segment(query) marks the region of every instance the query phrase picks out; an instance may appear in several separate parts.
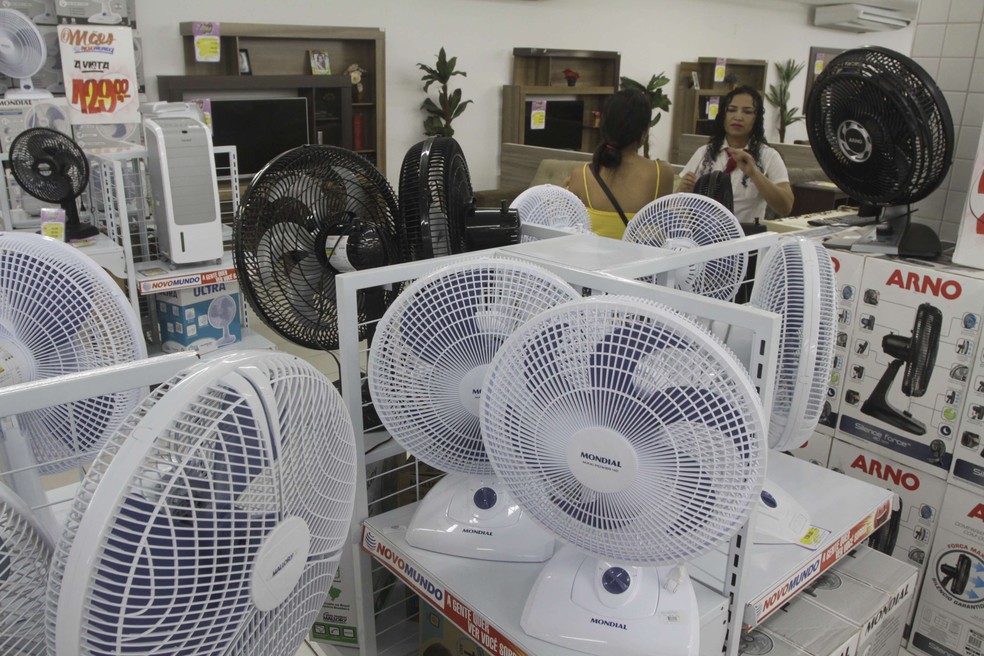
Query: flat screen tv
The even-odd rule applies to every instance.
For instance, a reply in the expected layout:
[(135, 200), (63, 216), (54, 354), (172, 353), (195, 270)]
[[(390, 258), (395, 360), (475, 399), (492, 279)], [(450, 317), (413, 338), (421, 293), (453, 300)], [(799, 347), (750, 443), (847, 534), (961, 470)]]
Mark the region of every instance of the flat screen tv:
[(276, 156), (292, 148), (309, 143), (309, 126), (306, 98), (284, 98), (242, 99), (214, 99), (210, 101), (212, 117), (213, 145), (235, 145), (237, 149), (238, 166), (241, 177), (251, 177)]
[[(539, 100), (527, 100), (525, 109), (524, 126), (524, 144), (577, 151), (581, 149), (584, 108), (584, 100), (547, 98)], [(534, 108), (543, 115), (533, 116)]]

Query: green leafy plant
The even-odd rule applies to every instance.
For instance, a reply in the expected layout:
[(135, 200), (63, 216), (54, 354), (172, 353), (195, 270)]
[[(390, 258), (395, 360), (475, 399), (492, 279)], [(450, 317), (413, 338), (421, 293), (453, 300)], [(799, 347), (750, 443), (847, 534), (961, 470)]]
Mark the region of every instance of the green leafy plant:
[(803, 69), (806, 63), (797, 62), (793, 59), (789, 59), (783, 62), (778, 62), (774, 64), (779, 79), (778, 84), (770, 84), (765, 99), (779, 110), (779, 126), (778, 130), (780, 143), (785, 143), (786, 127), (805, 118), (801, 115), (798, 115), (799, 107), (789, 108), (790, 95), (789, 90), (790, 84)]
[[(647, 84), (643, 84), (630, 78), (622, 76), (620, 80), (621, 89), (634, 89), (642, 92), (646, 97), (651, 108), (655, 113), (649, 124), (650, 128), (654, 126), (661, 120), (662, 112), (667, 112), (671, 103), (669, 97), (664, 93), (662, 87), (669, 83), (669, 79), (662, 72), (651, 77)], [(649, 158), (649, 143), (647, 139), (643, 145), (643, 153), (645, 157)]]
[(467, 76), (466, 72), (455, 69), (457, 61), (457, 57), (448, 58), (442, 46), (437, 56), (436, 66), (432, 67), (418, 62), (417, 67), (425, 73), (420, 79), (424, 82), (423, 91), (428, 92), (432, 84), (436, 83), (440, 85), (437, 102), (428, 96), (424, 101), (421, 106), (428, 114), (423, 123), (424, 131), (427, 136), (451, 136), (455, 133), (451, 125), (452, 121), (460, 115), (472, 100), (462, 100), (462, 94), (460, 88), (449, 93), (448, 84), (452, 77), (456, 75)]

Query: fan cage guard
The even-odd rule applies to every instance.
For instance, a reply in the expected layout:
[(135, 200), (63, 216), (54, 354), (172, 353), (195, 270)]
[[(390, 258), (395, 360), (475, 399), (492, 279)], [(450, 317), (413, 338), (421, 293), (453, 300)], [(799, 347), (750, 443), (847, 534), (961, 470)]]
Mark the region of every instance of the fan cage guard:
[[(489, 372), (482, 401), (481, 425), (492, 466), (523, 508), (549, 531), (595, 556), (644, 565), (669, 565), (705, 552), (728, 540), (744, 524), (761, 489), (765, 472), (766, 422), (756, 391), (744, 368), (717, 338), (667, 306), (630, 297), (611, 296), (600, 299), (587, 299), (546, 311), (524, 325), (502, 346)], [(585, 456), (578, 438), (589, 431), (606, 435), (606, 453), (623, 453), (616, 458), (594, 453), (578, 468)], [(583, 467), (608, 469), (620, 489), (605, 490), (583, 477)]]
[[(590, 218), (583, 202), (574, 194), (568, 190), (553, 184), (544, 184), (531, 187), (520, 193), (511, 204), (511, 208), (517, 210), (521, 224), (551, 227), (578, 234), (591, 232)], [(524, 235), (520, 238), (522, 243), (536, 240), (536, 238)]]
[(480, 427), (476, 389), (481, 390), (485, 370), (504, 341), (517, 328), (543, 310), (577, 299), (579, 294), (558, 276), (538, 267), (516, 261), (484, 259), (456, 264), (436, 271), (415, 281), (396, 299), (378, 324), (368, 362), (369, 389), (381, 422), (400, 445), (423, 462), (441, 470), (466, 474), (491, 475), (493, 471), (486, 455)]
[[(624, 241), (679, 251), (744, 237), (740, 223), (733, 213), (712, 198), (692, 193), (675, 193), (654, 200), (641, 209), (628, 223), (623, 237)], [(725, 300), (733, 300), (745, 275), (748, 264), (748, 254), (742, 253), (706, 261), (689, 267), (685, 281), (676, 285), (680, 289), (702, 295)]]
[(769, 432), (769, 447), (775, 449), (797, 448), (810, 438), (823, 410), (833, 361), (836, 316), (836, 286), (834, 268), (830, 256), (822, 245), (804, 238), (784, 238), (766, 254), (750, 299), (753, 306), (779, 314), (782, 322), (779, 356)]
[(473, 207), (473, 193), (468, 166), (461, 147), (453, 137), (432, 137), (412, 146), (404, 157), (400, 175), (399, 199), (405, 227), (404, 260), (410, 261), (467, 252), (466, 224)]
[(918, 64), (904, 55), (882, 47), (868, 47), (845, 51), (827, 63), (815, 82), (808, 100), (806, 125), (809, 139), (819, 163), (830, 179), (849, 196), (865, 203), (882, 206), (911, 204), (925, 198), (942, 183), (952, 162), (954, 145), (953, 121), (945, 98), (930, 75)]
[[(335, 277), (340, 271), (330, 264), (325, 250), (334, 246), (339, 236), (338, 224), (356, 222), (363, 228), (360, 251), (366, 260), (355, 268), (368, 268), (398, 262), (398, 245), (405, 240), (396, 199), (385, 177), (363, 157), (339, 147), (307, 145), (296, 148), (277, 157), (258, 173), (245, 193), (234, 223), (234, 258), (241, 289), (250, 306), (267, 326), (289, 341), (308, 348), (330, 350), (338, 347)], [(362, 339), (368, 337), (367, 322), (380, 316), (393, 295), (382, 289), (363, 292), (359, 312)]]
[(44, 654), (44, 630), (45, 586), (51, 561), (53, 547), (40, 525), (32, 519), (29, 507), (12, 491), (0, 482), (0, 654), (14, 656)]
[[(55, 130), (43, 126), (22, 131), (11, 143), (8, 155), (13, 176), (25, 192), (43, 201), (70, 205), (85, 189), (89, 180), (90, 170), (87, 156), (71, 138)], [(72, 211), (66, 207), (67, 212)]]
[[(129, 303), (112, 278), (87, 256), (67, 244), (31, 234), (1, 233), (0, 238), (0, 354), (10, 352), (31, 381), (129, 362), (148, 357), (139, 321)], [(40, 471), (46, 474), (70, 469), (98, 449), (138, 402), (144, 390), (130, 390), (48, 407), (15, 415), (21, 430), (28, 438)], [(25, 354), (29, 361), (23, 362), (18, 354)]]
[(44, 64), (47, 57), (47, 46), (37, 27), (21, 12), (11, 9), (0, 9), (0, 41), (8, 41), (10, 46), (0, 49), (0, 72), (20, 81), (23, 88), (30, 88), (30, 82), (27, 80), (29, 86), (24, 87), (23, 82), (38, 72)]
[[(255, 654), (292, 656), (319, 613), (349, 533), (356, 486), (356, 448), (351, 424), (341, 399), (330, 382), (312, 366), (293, 356), (255, 351), (197, 365), (159, 386), (130, 416), (97, 457), (81, 485), (55, 552), (47, 588), (46, 635), (51, 654), (67, 635), (74, 653), (91, 655), (130, 654)], [(302, 517), (311, 531), (311, 549), (301, 577), (287, 598), (271, 612), (259, 612), (251, 602), (250, 587), (257, 552), (273, 529), (287, 517)], [(90, 569), (69, 566), (78, 558), (92, 563)], [(68, 627), (66, 608), (80, 620)], [(95, 530), (98, 540), (81, 539)]]

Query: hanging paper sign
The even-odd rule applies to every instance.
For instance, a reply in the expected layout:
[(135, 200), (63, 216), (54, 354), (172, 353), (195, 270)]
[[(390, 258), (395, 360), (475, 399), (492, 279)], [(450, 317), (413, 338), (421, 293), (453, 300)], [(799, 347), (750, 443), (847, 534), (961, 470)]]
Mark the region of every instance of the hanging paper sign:
[(66, 94), (69, 104), (70, 121), (74, 124), (138, 123), (140, 119), (138, 108), (135, 53), (131, 28), (90, 25), (63, 25), (58, 27), (58, 33)]
[(814, 62), (814, 76), (819, 75), (823, 70), (825, 66), (825, 62), (827, 55), (823, 53), (819, 53), (816, 58)]
[(716, 60), (714, 71), (714, 82), (723, 82), (725, 78), (726, 74), (726, 58), (720, 58)]
[(708, 101), (706, 110), (708, 119), (715, 119), (718, 114), (720, 101), (720, 98), (716, 96), (708, 98)]
[(195, 62), (219, 62), (221, 53), (220, 42), (220, 22), (192, 22), (192, 28), (195, 58)]
[(546, 100), (533, 100), (532, 105), (530, 119), (530, 130), (541, 130), (545, 129), (546, 104)]

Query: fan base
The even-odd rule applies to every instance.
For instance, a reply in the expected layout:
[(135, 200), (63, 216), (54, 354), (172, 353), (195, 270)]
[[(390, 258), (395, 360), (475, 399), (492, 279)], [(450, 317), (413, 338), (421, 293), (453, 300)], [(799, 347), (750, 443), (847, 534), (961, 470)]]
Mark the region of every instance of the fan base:
[(99, 230), (93, 225), (86, 223), (73, 224), (72, 222), (65, 225), (65, 240), (68, 242), (79, 240), (91, 239), (99, 234)]
[(9, 100), (23, 100), (46, 99), (53, 98), (53, 94), (49, 91), (45, 89), (39, 89), (32, 86), (31, 88), (20, 88), (20, 87), (8, 89), (4, 94), (4, 99)]
[(888, 222), (871, 228), (868, 234), (858, 239), (851, 247), (851, 252), (870, 253), (882, 253), (920, 259), (935, 259), (942, 253), (942, 245), (936, 232), (928, 226), (910, 222), (908, 214), (891, 218)]
[(619, 565), (589, 556), (570, 546), (565, 546), (544, 566), (531, 591), (524, 608), (521, 625), (527, 634), (560, 646), (600, 656), (691, 656), (698, 653), (700, 616), (692, 583), (685, 573), (672, 593), (661, 584), (669, 579), (673, 567), (648, 567), (620, 566), (631, 575), (626, 591), (615, 595), (605, 590), (600, 575)]
[(887, 400), (883, 403), (873, 398), (870, 398), (862, 404), (861, 411), (862, 413), (880, 420), (899, 429), (915, 435), (924, 435), (926, 431), (925, 425), (921, 422), (913, 418), (904, 411), (900, 411), (888, 405)]
[[(491, 478), (458, 474), (448, 474), (431, 489), (420, 503), (407, 531), (406, 541), (414, 547), (445, 554), (483, 560), (514, 562), (544, 562), (554, 553), (555, 538), (531, 520), (500, 482)], [(476, 491), (493, 489), (498, 500), (487, 510), (481, 510), (475, 503)]]
[[(810, 527), (810, 516), (806, 509), (788, 492), (770, 479), (767, 473), (762, 495), (757, 504), (757, 521), (755, 525), (754, 542), (758, 544), (792, 544), (811, 547), (801, 542)], [(775, 505), (765, 502), (766, 495), (771, 498)]]

